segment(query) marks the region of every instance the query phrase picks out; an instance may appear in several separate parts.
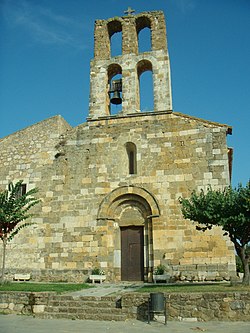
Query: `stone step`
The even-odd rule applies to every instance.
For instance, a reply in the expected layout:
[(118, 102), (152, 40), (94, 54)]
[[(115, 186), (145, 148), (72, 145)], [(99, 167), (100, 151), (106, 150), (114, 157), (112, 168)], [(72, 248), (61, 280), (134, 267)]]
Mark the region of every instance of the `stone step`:
[(80, 296), (64, 295), (50, 294), (49, 296), (49, 300), (55, 300), (59, 299), (64, 300), (81, 300), (96, 301), (100, 300), (105, 301), (103, 300), (109, 301), (116, 300), (117, 298), (117, 296)]
[(49, 313), (37, 314), (36, 316), (37, 318), (46, 319), (63, 319), (61, 318), (75, 320), (73, 319), (86, 320), (95, 320), (114, 321), (125, 321), (127, 318), (126, 314), (121, 314), (123, 313), (118, 314), (110, 313), (111, 314), (102, 313), (98, 313), (94, 312), (90, 313), (71, 313), (62, 312), (58, 313)]
[(67, 306), (61, 307), (56, 307), (46, 306), (44, 310), (45, 312), (50, 313), (61, 313), (59, 312), (68, 313), (87, 313), (85, 314), (92, 313), (104, 313), (108, 314), (110, 313), (119, 314), (121, 313), (121, 309), (113, 308), (104, 308), (96, 307), (94, 310), (91, 306), (91, 308), (75, 307), (65, 307)]
[(108, 301), (94, 301), (76, 300), (69, 300), (65, 301), (59, 300), (52, 300), (54, 301), (49, 301), (48, 304), (50, 306), (56, 307), (57, 306), (64, 307), (62, 306), (68, 307), (72, 307), (76, 306), (86, 308), (94, 308), (98, 307), (107, 308), (111, 307), (116, 308), (116, 304), (120, 301), (119, 300), (113, 301), (112, 302)]
[(121, 309), (120, 298), (116, 296), (96, 297), (91, 296), (87, 297), (80, 297), (74, 298), (73, 296), (57, 295), (52, 295), (49, 299), (42, 312), (36, 313), (35, 316), (41, 318), (60, 318), (77, 319), (100, 320), (109, 320), (122, 321), (127, 319), (127, 309)]

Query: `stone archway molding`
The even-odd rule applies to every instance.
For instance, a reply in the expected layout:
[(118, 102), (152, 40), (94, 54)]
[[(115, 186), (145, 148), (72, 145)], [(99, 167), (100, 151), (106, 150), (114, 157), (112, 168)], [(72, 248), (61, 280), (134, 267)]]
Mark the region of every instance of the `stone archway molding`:
[(97, 220), (115, 220), (114, 211), (111, 207), (113, 206), (115, 202), (124, 197), (127, 197), (129, 194), (135, 200), (137, 198), (144, 201), (150, 209), (150, 214), (147, 218), (160, 217), (160, 210), (159, 205), (157, 201), (153, 195), (147, 190), (143, 188), (135, 186), (122, 186), (116, 189), (115, 189), (105, 196), (100, 205), (97, 216)]

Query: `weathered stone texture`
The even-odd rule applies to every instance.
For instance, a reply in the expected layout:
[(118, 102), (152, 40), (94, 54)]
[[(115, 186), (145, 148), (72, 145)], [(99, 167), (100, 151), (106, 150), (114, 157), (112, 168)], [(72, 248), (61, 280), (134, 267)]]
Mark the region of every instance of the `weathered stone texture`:
[(94, 32), (95, 44), (94, 54), (96, 60), (103, 60), (111, 58), (110, 49), (110, 39), (114, 33), (123, 31), (122, 38), (122, 51), (123, 55), (128, 54), (138, 54), (138, 33), (144, 28), (150, 28), (152, 32), (152, 50), (167, 50), (166, 37), (166, 31), (165, 18), (163, 12), (159, 11), (155, 11), (151, 12), (145, 12), (132, 16), (116, 17), (105, 20), (96, 20), (95, 25), (95, 34)]
[[(91, 85), (90, 89), (89, 118), (95, 118), (110, 115), (109, 90), (110, 79), (117, 74), (122, 74), (122, 113), (126, 114), (140, 112), (139, 80), (141, 75), (144, 71), (149, 70), (153, 72), (154, 111), (172, 110), (172, 103), (171, 86), (169, 57), (166, 42), (166, 28), (164, 14), (161, 12), (146, 12), (133, 16), (129, 16), (96, 21), (95, 30), (95, 57), (91, 64), (90, 77)], [(145, 28), (150, 28), (151, 34), (152, 49), (149, 52), (139, 53), (138, 46), (138, 33)], [(111, 57), (110, 50), (110, 39), (114, 33), (122, 31), (122, 55), (115, 57)]]
[[(229, 183), (228, 163), (226, 141), (227, 126), (212, 123), (175, 113), (164, 112), (143, 114), (127, 117), (116, 117), (88, 122), (66, 132), (59, 138), (60, 132), (54, 133), (49, 129), (49, 135), (54, 134), (47, 151), (48, 159), (44, 159), (38, 150), (27, 149), (28, 141), (23, 139), (11, 140), (11, 136), (0, 142), (2, 163), (10, 150), (15, 154), (23, 150), (22, 160), (13, 158), (8, 167), (1, 169), (2, 188), (10, 180), (24, 179), (29, 186), (37, 186), (40, 190), (39, 195), (42, 199), (42, 203), (32, 220), (37, 224), (26, 233), (22, 232), (10, 246), (12, 253), (7, 259), (7, 268), (33, 273), (33, 280), (41, 273), (49, 279), (54, 280), (52, 276), (45, 274), (45, 270), (59, 272), (54, 276), (60, 276), (62, 270), (77, 271), (84, 276), (90, 268), (100, 263), (108, 272), (108, 279), (120, 279), (120, 272), (115, 271), (115, 267), (120, 267), (119, 253), (120, 249), (120, 231), (119, 226), (131, 224), (130, 212), (126, 217), (126, 206), (115, 206), (116, 199), (128, 196), (133, 200), (141, 194), (151, 206), (151, 211), (161, 216), (152, 218), (153, 237), (150, 241), (154, 247), (154, 254), (150, 253), (148, 244), (146, 250), (154, 259), (154, 266), (161, 262), (170, 266), (174, 276), (181, 279), (194, 280), (209, 279), (210, 266), (214, 273), (210, 276), (212, 280), (223, 278), (228, 279), (234, 268), (234, 255), (232, 245), (219, 229), (200, 233), (195, 230), (195, 226), (182, 218), (178, 201), (179, 196), (188, 196), (194, 188), (204, 188), (210, 183), (221, 189)], [(137, 174), (129, 174), (127, 153), (125, 147), (126, 142), (134, 142), (137, 148)], [(32, 130), (37, 136), (44, 135), (45, 143), (39, 142), (42, 151), (48, 142), (41, 123), (34, 126)], [(135, 206), (135, 210), (139, 225), (144, 222), (139, 207)], [(68, 280), (78, 280), (77, 276), (65, 275)], [(220, 149), (220, 154), (214, 154), (214, 145)], [(19, 167), (24, 164), (30, 165), (31, 170)], [(200, 271), (199, 265), (206, 265), (205, 272)], [(33, 155), (40, 156), (40, 160), (32, 160)], [(53, 127), (58, 128), (57, 117)], [(10, 147), (5, 140), (12, 141)], [(34, 174), (39, 173), (39, 177), (34, 178)], [(115, 193), (112, 197), (108, 198), (110, 193)], [(24, 130), (23, 135), (29, 135)]]
[[(231, 321), (249, 321), (250, 317), (250, 301), (248, 292), (238, 293), (239, 292), (231, 293), (171, 293), (165, 294), (166, 300), (166, 307), (168, 320), (179, 320), (202, 321), (218, 320)], [(149, 295), (143, 295), (139, 293), (133, 293), (129, 294), (125, 294), (122, 298), (122, 309), (128, 309), (128, 317), (147, 320), (147, 307)]]
[[(178, 199), (182, 196), (188, 197), (191, 192), (211, 185), (219, 190), (230, 184), (228, 152), (226, 136), (232, 130), (227, 126), (172, 112), (169, 62), (166, 44), (166, 32), (164, 17), (160, 11), (96, 22), (95, 34), (95, 57), (91, 65), (91, 84), (89, 117), (87, 122), (72, 128), (59, 116), (48, 119), (0, 140), (0, 187), (4, 190), (10, 181), (23, 180), (29, 189), (35, 186), (39, 188), (39, 195), (43, 202), (34, 208), (33, 227), (20, 233), (8, 246), (12, 253), (7, 258), (7, 268), (11, 278), (16, 273), (31, 273), (33, 280), (43, 280), (80, 281), (86, 278), (92, 267), (99, 266), (105, 270), (108, 280), (121, 280), (121, 228), (128, 226), (143, 227), (143, 242), (140, 246), (144, 255), (144, 281), (151, 281), (153, 268), (161, 263), (166, 265), (173, 279), (188, 280), (214, 280), (229, 279), (230, 275), (235, 274), (235, 261), (232, 243), (224, 236), (219, 228), (200, 234), (192, 223), (183, 219)], [(155, 111), (146, 113), (139, 112), (139, 77), (144, 70), (153, 70)], [(109, 115), (108, 82), (116, 73), (123, 73), (123, 111), (115, 116)], [(152, 50), (139, 55), (134, 35), (145, 27), (151, 28)], [(110, 48), (106, 44), (110, 36), (124, 28), (123, 55), (110, 59)]]
[[(67, 295), (57, 295), (54, 293), (34, 293), (0, 292), (0, 312), (7, 314), (31, 314), (36, 317), (45, 318), (91, 319), (94, 320), (121, 320), (132, 319), (147, 320), (147, 315), (149, 295), (144, 293), (126, 293), (121, 296), (91, 297), (82, 296), (78, 298)], [(250, 321), (250, 297), (248, 292), (233, 293), (176, 293), (166, 294), (166, 307), (168, 320), (213, 321), (221, 320), (228, 321)]]

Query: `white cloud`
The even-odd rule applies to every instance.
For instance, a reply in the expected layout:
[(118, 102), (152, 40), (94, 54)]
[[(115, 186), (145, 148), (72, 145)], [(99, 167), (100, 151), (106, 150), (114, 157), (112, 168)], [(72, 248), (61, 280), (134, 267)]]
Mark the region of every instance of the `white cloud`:
[(45, 44), (54, 44), (60, 47), (60, 45), (73, 47), (78, 49), (82, 49), (86, 48), (83, 43), (82, 39), (83, 27), (85, 27), (69, 17), (55, 13), (49, 8), (45, 8), (41, 6), (25, 0), (5, 0), (2, 7), (3, 16), (8, 25), (18, 29), (22, 28), (37, 42)]

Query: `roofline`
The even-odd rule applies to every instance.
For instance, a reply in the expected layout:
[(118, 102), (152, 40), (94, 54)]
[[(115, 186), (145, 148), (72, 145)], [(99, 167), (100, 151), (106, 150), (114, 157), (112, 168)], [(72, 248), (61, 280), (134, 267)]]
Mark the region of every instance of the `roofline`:
[(25, 127), (15, 131), (14, 132), (9, 134), (5, 136), (0, 138), (0, 142), (9, 137), (25, 131), (42, 123), (44, 123), (54, 118), (62, 121), (66, 124), (72, 128), (72, 126), (59, 114), (42, 120), (30, 125), (26, 126)]
[(217, 122), (212, 121), (203, 119), (204, 118), (200, 118), (193, 116), (192, 116), (178, 112), (172, 112), (172, 114), (190, 119), (196, 120), (202, 122), (206, 124), (213, 125), (221, 127), (223, 127), (227, 128), (227, 134), (232, 134), (232, 126), (226, 124), (222, 124)]
[(119, 114), (102, 116), (95, 118), (93, 118), (87, 117), (87, 122), (93, 122), (97, 121), (113, 119), (128, 118), (138, 117), (151, 116), (165, 114), (169, 114), (174, 115), (178, 117), (183, 117), (188, 119), (195, 120), (201, 122), (205, 124), (227, 128), (227, 133), (225, 134), (232, 134), (232, 126), (226, 125), (228, 124), (223, 124), (216, 122), (211, 121), (196, 117), (185, 114), (179, 112), (175, 112), (171, 110), (164, 110), (162, 111), (154, 111), (140, 112), (125, 114), (121, 113)]

